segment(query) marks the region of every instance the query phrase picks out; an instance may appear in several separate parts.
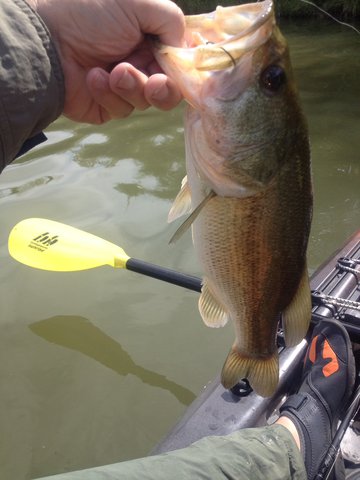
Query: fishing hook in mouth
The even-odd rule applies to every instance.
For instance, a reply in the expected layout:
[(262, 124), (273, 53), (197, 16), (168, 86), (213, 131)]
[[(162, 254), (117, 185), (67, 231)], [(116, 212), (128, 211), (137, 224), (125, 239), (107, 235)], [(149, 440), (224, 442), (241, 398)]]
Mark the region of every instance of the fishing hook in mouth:
[[(236, 62), (232, 55), (223, 47), (221, 45), (219, 48), (225, 52), (223, 53), (226, 53), (230, 58), (232, 62), (234, 67), (236, 66)], [(211, 41), (207, 41), (206, 44), (207, 45), (213, 44), (215, 43)]]
[(236, 62), (232, 55), (231, 56), (230, 52), (227, 51), (224, 47), (220, 46), (219, 48), (225, 52), (230, 58), (232, 62), (234, 67), (236, 67)]

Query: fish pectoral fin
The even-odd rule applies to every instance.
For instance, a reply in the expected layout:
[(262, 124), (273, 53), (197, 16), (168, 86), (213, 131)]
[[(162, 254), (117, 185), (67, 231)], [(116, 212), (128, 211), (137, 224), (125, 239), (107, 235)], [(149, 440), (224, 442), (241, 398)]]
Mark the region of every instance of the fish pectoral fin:
[(176, 197), (168, 215), (168, 223), (170, 223), (182, 216), (191, 212), (191, 195), (189, 187), (187, 180), (187, 176), (185, 176), (182, 181), (181, 185), (181, 189)]
[(269, 397), (274, 393), (278, 384), (279, 376), (279, 363), (277, 351), (265, 357), (253, 357), (244, 355), (238, 351), (235, 344), (230, 351), (223, 367), (221, 375), (221, 382), (225, 389), (229, 389), (236, 385), (242, 378), (247, 378), (251, 386), (256, 393), (264, 397)]
[(291, 302), (282, 313), (282, 322), (286, 346), (295, 346), (305, 337), (308, 330), (311, 318), (312, 303), (311, 302), (311, 293), (307, 268), (306, 263), (300, 280), (298, 288)]
[(206, 279), (205, 278), (198, 304), (200, 313), (203, 320), (206, 325), (213, 328), (217, 328), (222, 327), (228, 322), (229, 318), (229, 314), (225, 308), (217, 299), (214, 295), (209, 287)]
[(212, 191), (210, 191), (210, 192), (193, 211), (190, 215), (180, 226), (172, 237), (169, 242), (169, 244), (173, 244), (174, 243), (187, 231), (206, 205), (215, 195), (216, 197), (216, 193)]

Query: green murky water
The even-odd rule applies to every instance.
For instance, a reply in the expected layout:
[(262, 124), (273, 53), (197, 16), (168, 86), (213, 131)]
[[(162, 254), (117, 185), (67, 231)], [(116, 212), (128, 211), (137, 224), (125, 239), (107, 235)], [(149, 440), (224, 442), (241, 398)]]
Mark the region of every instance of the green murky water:
[[(9, 257), (6, 245), (9, 231), (21, 218), (46, 217), (84, 229), (122, 246), (129, 255), (193, 274), (200, 274), (188, 234), (171, 248), (167, 243), (177, 226), (167, 226), (166, 216), (184, 173), (182, 107), (170, 113), (150, 111), (101, 127), (76, 125), (62, 118), (48, 129), (49, 141), (4, 171), (0, 178), (0, 303), (1, 307), (0, 330), (0, 477), (5, 480), (20, 480), (127, 459), (146, 454), (167, 431), (208, 381), (218, 373), (233, 336), (231, 327), (214, 331), (203, 326), (197, 311), (197, 294), (131, 273), (106, 267), (84, 272), (56, 273), (34, 270), (17, 263)], [(292, 48), (292, 57), (311, 131), (315, 193), (315, 213), (309, 249), (309, 266), (312, 271), (360, 225), (360, 37), (336, 25), (316, 24), (283, 25)]]

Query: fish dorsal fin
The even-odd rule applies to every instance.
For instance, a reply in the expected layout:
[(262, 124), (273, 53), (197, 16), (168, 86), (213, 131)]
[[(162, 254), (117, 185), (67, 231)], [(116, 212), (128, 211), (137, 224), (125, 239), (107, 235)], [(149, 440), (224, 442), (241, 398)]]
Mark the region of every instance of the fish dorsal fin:
[(282, 321), (286, 346), (295, 346), (305, 337), (310, 323), (312, 306), (311, 301), (311, 294), (308, 275), (307, 267), (305, 262), (305, 266), (299, 284), (298, 288), (291, 302), (282, 313)]
[(170, 223), (182, 216), (191, 212), (191, 195), (189, 187), (187, 180), (187, 176), (185, 176), (182, 181), (181, 185), (181, 189), (176, 197), (168, 215), (168, 223)]
[(217, 299), (209, 287), (207, 279), (204, 279), (204, 281), (201, 293), (198, 304), (200, 313), (203, 320), (206, 325), (213, 328), (217, 328), (222, 327), (228, 322), (229, 318), (229, 314), (223, 306)]
[(215, 196), (216, 196), (216, 192), (211, 191), (210, 192), (193, 211), (189, 216), (180, 226), (172, 237), (169, 242), (171, 244), (175, 243), (185, 232), (192, 224), (209, 201)]

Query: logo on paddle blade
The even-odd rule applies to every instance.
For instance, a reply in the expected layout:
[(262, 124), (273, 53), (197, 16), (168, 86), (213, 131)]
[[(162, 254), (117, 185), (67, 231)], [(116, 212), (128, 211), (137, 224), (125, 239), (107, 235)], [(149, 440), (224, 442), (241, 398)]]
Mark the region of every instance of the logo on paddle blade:
[(50, 232), (45, 232), (32, 239), (29, 245), (28, 246), (41, 252), (45, 251), (46, 250), (51, 246), (58, 242), (58, 235), (50, 236)]

